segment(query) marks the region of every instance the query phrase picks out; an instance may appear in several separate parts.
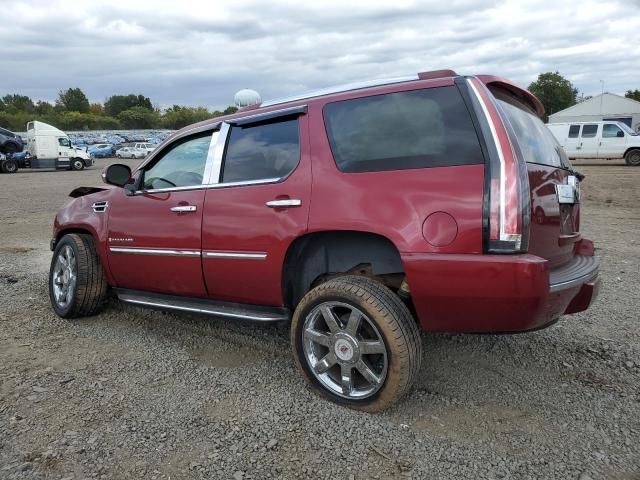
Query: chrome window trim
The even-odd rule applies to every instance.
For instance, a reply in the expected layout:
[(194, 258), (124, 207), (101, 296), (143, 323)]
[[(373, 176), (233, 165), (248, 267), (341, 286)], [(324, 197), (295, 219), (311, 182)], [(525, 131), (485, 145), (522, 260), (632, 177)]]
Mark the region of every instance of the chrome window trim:
[(156, 255), (157, 256), (193, 257), (201, 257), (201, 250), (185, 250), (171, 249), (149, 248), (125, 247), (109, 247), (110, 252), (118, 254)]
[(251, 252), (229, 251), (220, 251), (204, 250), (202, 253), (203, 258), (226, 259), (258, 260), (264, 260), (268, 257), (266, 252)]
[(255, 180), (239, 182), (218, 183), (212, 184), (205, 184), (193, 186), (181, 187), (175, 187), (160, 189), (144, 190), (140, 190), (133, 193), (135, 195), (178, 192), (182, 191), (227, 188), (243, 186), (261, 185), (278, 183), (289, 177), (283, 177), (279, 178), (275, 178)]
[(333, 94), (340, 93), (367, 88), (372, 87), (388, 85), (398, 83), (402, 83), (419, 80), (419, 75), (414, 75), (391, 78), (356, 82), (326, 88), (304, 93), (302, 94), (265, 101), (260, 104), (261, 108), (280, 104), (307, 99)]

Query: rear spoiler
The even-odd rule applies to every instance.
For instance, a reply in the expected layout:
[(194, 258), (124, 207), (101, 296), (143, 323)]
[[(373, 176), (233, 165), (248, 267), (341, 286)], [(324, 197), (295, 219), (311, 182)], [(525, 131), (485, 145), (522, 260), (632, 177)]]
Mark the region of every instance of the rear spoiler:
[(527, 90), (506, 79), (500, 77), (488, 75), (477, 75), (476, 77), (481, 81), (489, 88), (494, 87), (498, 87), (529, 107), (541, 118), (544, 114), (545, 110), (542, 103), (534, 94)]

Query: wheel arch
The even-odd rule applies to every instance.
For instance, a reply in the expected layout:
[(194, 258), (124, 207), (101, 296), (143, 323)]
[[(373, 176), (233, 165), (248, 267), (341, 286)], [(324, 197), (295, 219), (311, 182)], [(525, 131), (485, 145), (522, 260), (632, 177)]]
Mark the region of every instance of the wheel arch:
[(109, 285), (114, 285), (114, 280), (111, 274), (104, 246), (104, 241), (101, 240), (97, 232), (90, 226), (86, 225), (79, 226), (69, 226), (61, 228), (60, 230), (56, 232), (54, 239), (51, 244), (51, 250), (54, 251), (56, 246), (62, 237), (69, 234), (89, 235), (93, 238), (96, 249), (102, 268), (106, 275)]
[(624, 153), (623, 158), (627, 158), (626, 157), (629, 153), (633, 151), (637, 151), (640, 152), (640, 146), (634, 146), (627, 148), (627, 149)]
[(310, 290), (317, 279), (324, 275), (352, 272), (353, 267), (363, 264), (370, 264), (370, 270), (373, 275), (404, 273), (404, 269), (398, 248), (389, 238), (373, 232), (348, 230), (332, 230), (307, 233), (295, 239), (288, 247), (283, 264), (282, 279), (283, 300), (286, 306), (293, 309), (306, 293)]

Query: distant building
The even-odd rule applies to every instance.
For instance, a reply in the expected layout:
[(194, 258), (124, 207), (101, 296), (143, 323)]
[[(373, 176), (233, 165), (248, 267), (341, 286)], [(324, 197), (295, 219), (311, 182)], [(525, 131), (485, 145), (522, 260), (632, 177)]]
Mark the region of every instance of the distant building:
[(614, 94), (609, 93), (605, 93), (591, 98), (566, 109), (549, 115), (549, 123), (572, 122), (583, 122), (608, 120), (619, 121), (625, 123), (636, 131), (640, 131), (640, 102)]

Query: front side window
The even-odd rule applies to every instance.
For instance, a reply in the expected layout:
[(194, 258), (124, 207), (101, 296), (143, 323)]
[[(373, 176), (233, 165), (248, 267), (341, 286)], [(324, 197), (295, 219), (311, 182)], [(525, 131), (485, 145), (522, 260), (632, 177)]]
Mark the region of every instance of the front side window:
[(587, 124), (589, 125), (584, 125), (582, 131), (582, 138), (592, 138), (596, 136), (598, 128), (598, 124)]
[[(150, 166), (145, 169), (142, 184), (144, 190), (160, 189), (178, 187), (196, 186), (203, 184), (203, 177), (210, 144), (212, 140), (212, 133), (212, 131), (181, 139), (168, 146), (157, 160)], [(214, 132), (213, 137), (217, 137), (218, 132)]]
[(602, 136), (603, 138), (607, 138), (624, 137), (624, 134), (622, 130), (617, 125), (613, 124), (605, 124), (603, 127), (603, 131)]
[(221, 181), (225, 183), (272, 179), (279, 179), (287, 176), (294, 170), (298, 163), (300, 155), (300, 150), (298, 118), (281, 121), (276, 121), (263, 124), (232, 127), (225, 156)]
[(381, 171), (475, 164), (484, 162), (479, 141), (468, 112), (456, 87), (452, 86), (393, 93), (331, 103), (324, 106), (324, 119), (334, 159), (339, 170), (348, 173)]
[(569, 132), (568, 137), (571, 138), (578, 138), (580, 129), (580, 125), (571, 125), (569, 129)]
[(58, 138), (59, 146), (68, 147), (70, 147), (70, 142), (68, 139), (64, 138)]

